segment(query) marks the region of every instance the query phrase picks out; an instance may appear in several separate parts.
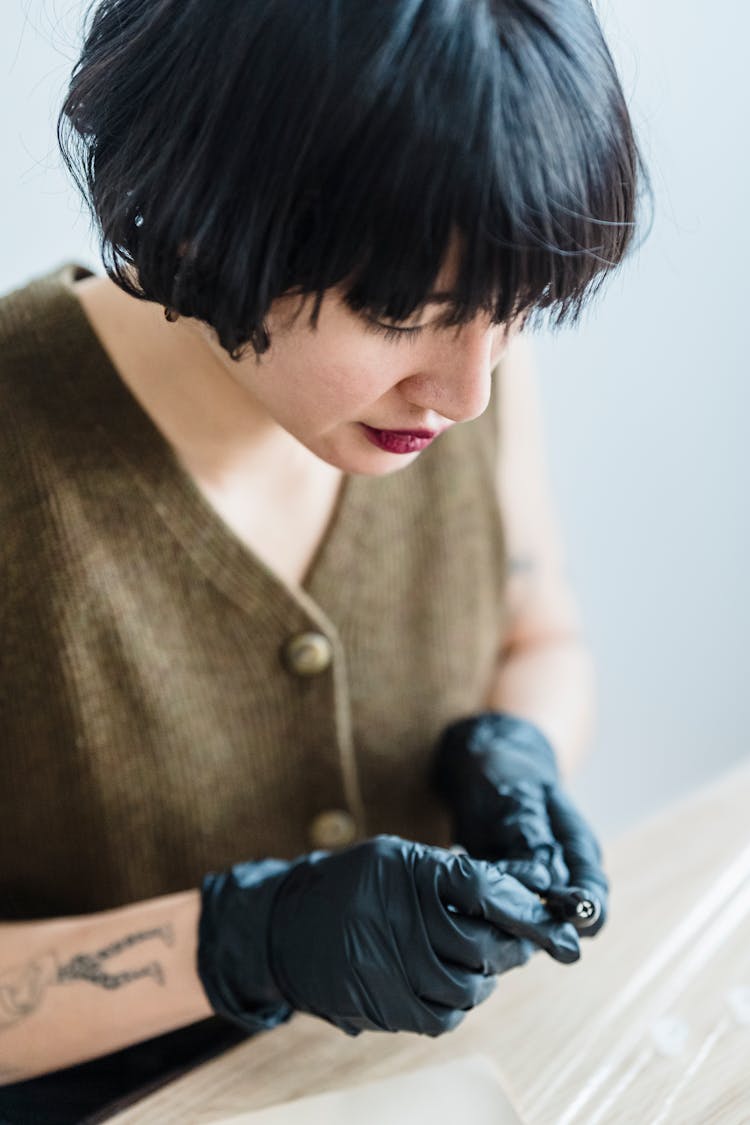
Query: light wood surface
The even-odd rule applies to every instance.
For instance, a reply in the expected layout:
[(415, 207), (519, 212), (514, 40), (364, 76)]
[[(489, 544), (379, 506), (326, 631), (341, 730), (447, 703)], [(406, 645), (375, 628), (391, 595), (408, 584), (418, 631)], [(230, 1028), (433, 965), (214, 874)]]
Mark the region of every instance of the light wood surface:
[(740, 767), (605, 846), (606, 865), (613, 886), (608, 924), (596, 938), (582, 943), (583, 957), (573, 966), (561, 966), (540, 951), (526, 966), (502, 975), (493, 997), (469, 1013), (458, 1029), (436, 1039), (408, 1034), (365, 1033), (353, 1040), (319, 1019), (297, 1014), (289, 1024), (243, 1043), (109, 1120), (120, 1125), (204, 1125), (238, 1113), (318, 1092), (361, 1084), (380, 1077), (478, 1052), (494, 1061), (524, 1123), (540, 1125), (749, 1125), (750, 1113), (750, 759)]

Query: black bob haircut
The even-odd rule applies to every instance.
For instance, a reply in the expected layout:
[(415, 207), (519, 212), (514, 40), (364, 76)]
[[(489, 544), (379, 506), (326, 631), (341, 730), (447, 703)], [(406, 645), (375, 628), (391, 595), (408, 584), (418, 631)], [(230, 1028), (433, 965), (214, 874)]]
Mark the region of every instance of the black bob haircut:
[(461, 246), (458, 274), (441, 326), (459, 326), (482, 312), (499, 324), (547, 313), (555, 326), (577, 321), (586, 301), (633, 243), (641, 179), (649, 183), (619, 79), (590, 0), (95, 0), (86, 10), (84, 40), (57, 122), (57, 138), (66, 164), (99, 227), (101, 256), (108, 276), (131, 296), (153, 301), (214, 327), (222, 347), (237, 360), (249, 341), (258, 356), (271, 344), (264, 320), (272, 301), (283, 294), (315, 295), (311, 325), (315, 326), (325, 290), (338, 285), (349, 309), (379, 319), (405, 321), (424, 305), (456, 232)]

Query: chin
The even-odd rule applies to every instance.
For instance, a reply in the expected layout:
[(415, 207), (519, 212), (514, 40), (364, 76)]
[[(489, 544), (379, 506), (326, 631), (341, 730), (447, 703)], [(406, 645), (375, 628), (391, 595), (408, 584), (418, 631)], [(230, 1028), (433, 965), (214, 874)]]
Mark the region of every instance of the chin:
[(404, 455), (396, 456), (374, 449), (372, 456), (365, 455), (327, 454), (314, 453), (318, 458), (334, 468), (347, 475), (368, 476), (377, 477), (390, 475), (409, 466), (420, 456), (420, 452)]
[(373, 477), (388, 476), (413, 464), (424, 450), (401, 454), (395, 454), (378, 448), (360, 439), (355, 442), (340, 438), (336, 441), (313, 443), (301, 442), (318, 460), (347, 475), (369, 476)]
[(396, 465), (385, 465), (379, 468), (371, 467), (362, 467), (352, 468), (344, 471), (354, 475), (377, 477), (387, 476), (403, 470), (413, 463), (419, 457), (419, 453), (415, 453), (409, 457), (403, 456)]

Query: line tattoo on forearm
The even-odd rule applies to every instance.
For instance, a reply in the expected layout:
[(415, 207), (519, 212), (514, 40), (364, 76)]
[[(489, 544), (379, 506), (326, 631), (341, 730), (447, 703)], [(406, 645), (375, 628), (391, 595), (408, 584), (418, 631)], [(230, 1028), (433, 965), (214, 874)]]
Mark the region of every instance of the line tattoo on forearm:
[(137, 968), (111, 972), (105, 962), (137, 944), (156, 939), (163, 941), (168, 946), (174, 945), (175, 938), (172, 923), (163, 926), (128, 934), (94, 952), (80, 952), (62, 964), (54, 951), (42, 955), (23, 965), (0, 973), (0, 1029), (13, 1025), (37, 1010), (48, 987), (83, 981), (110, 991), (149, 976), (160, 985), (165, 985), (165, 975), (161, 962), (153, 960)]

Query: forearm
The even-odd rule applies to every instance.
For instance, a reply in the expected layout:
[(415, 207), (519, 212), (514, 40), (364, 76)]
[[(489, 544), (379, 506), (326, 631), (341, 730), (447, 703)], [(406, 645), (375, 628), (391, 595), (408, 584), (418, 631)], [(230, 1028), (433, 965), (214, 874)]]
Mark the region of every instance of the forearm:
[(198, 889), (152, 899), (96, 914), (30, 922), (0, 923), (0, 1085), (22, 1080), (100, 1056), (210, 1016), (212, 1012), (196, 971), (197, 928), (201, 898)]
[(505, 652), (499, 662), (486, 702), (487, 709), (504, 711), (532, 722), (546, 735), (556, 754), (562, 779), (566, 780), (574, 773), (587, 753), (594, 723), (594, 669), (590, 651), (580, 639), (572, 637), (531, 642)]

